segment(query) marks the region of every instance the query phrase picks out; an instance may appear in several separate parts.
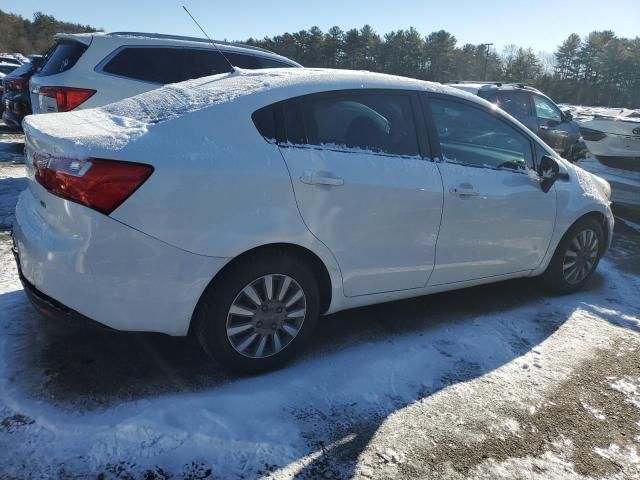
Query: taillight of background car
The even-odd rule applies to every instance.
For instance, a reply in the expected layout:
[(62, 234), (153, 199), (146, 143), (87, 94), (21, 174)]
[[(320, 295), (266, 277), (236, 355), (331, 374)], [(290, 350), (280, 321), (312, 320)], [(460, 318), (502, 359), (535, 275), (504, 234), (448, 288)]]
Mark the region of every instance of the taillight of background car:
[(604, 132), (583, 127), (580, 127), (580, 132), (584, 140), (589, 141), (593, 141), (593, 142), (601, 140), (607, 136)]
[(4, 86), (7, 91), (20, 91), (28, 87), (28, 79), (18, 78), (13, 79), (4, 79)]
[(44, 86), (39, 88), (39, 94), (43, 96), (55, 99), (56, 101), (58, 112), (66, 112), (74, 109), (83, 103), (96, 93), (96, 90), (70, 87), (54, 86)]

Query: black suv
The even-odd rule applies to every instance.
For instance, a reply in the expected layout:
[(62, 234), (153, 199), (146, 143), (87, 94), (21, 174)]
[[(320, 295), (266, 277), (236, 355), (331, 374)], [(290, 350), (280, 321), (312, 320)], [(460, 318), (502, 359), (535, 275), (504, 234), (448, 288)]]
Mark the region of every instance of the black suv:
[(526, 126), (543, 140), (561, 156), (573, 162), (584, 157), (588, 151), (582, 139), (578, 125), (568, 111), (564, 112), (548, 97), (535, 88), (521, 84), (494, 82), (464, 82), (454, 81), (447, 84), (451, 86), (477, 95), (497, 105), (510, 114)]
[(21, 130), (21, 123), (23, 118), (31, 113), (31, 106), (29, 88), (29, 80), (36, 71), (40, 64), (41, 60), (37, 59), (30, 63), (27, 63), (18, 68), (8, 75), (1, 81), (3, 85), (3, 95), (0, 99), (2, 102), (2, 107), (0, 111), (1, 118), (8, 127), (16, 130)]

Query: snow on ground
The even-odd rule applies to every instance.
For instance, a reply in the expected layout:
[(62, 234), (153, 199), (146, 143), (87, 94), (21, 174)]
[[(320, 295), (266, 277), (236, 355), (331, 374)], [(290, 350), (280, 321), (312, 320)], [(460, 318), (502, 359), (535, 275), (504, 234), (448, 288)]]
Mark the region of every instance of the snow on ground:
[(344, 312), (325, 318), (308, 353), (282, 371), (249, 378), (228, 376), (202, 355), (190, 341), (154, 335), (122, 334), (60, 324), (39, 317), (28, 303), (17, 278), (7, 228), (18, 189), (24, 186), (24, 167), (0, 161), (0, 397), (0, 477), (5, 478), (143, 478), (384, 478), (613, 478), (640, 478), (637, 446), (640, 441), (640, 373), (637, 356), (640, 345), (640, 270), (621, 269), (616, 257), (623, 258), (626, 269), (638, 257), (635, 242), (603, 262), (589, 289), (569, 297), (552, 297), (540, 292), (531, 280), (514, 281)]

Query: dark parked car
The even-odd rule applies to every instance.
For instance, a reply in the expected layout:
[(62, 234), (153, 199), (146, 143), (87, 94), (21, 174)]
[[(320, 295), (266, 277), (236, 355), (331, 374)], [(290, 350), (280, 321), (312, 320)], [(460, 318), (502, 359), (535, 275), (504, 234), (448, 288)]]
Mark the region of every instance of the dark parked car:
[(450, 86), (475, 94), (497, 105), (517, 119), (535, 133), (559, 154), (563, 157), (573, 162), (582, 158), (586, 155), (587, 151), (577, 123), (573, 119), (570, 111), (563, 112), (551, 99), (535, 88), (523, 84), (468, 82), (449, 82)]
[(29, 88), (29, 80), (39, 66), (40, 61), (32, 61), (34, 62), (24, 64), (2, 79), (4, 92), (2, 96), (2, 108), (0, 111), (2, 114), (2, 119), (8, 127), (20, 130), (22, 119), (27, 115), (31, 114), (31, 106)]

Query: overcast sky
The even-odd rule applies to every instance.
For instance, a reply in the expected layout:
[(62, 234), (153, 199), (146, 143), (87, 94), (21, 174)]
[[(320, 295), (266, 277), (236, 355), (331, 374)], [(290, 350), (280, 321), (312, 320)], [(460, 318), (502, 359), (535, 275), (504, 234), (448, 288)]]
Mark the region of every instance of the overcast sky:
[(510, 43), (533, 48), (534, 52), (544, 51), (551, 52), (572, 32), (583, 36), (594, 30), (610, 29), (620, 36), (633, 37), (640, 35), (640, 0), (549, 0), (543, 1), (495, 0), (461, 0), (445, 1), (413, 0), (319, 0), (238, 1), (194, 0), (114, 0), (104, 1), (70, 0), (0, 0), (0, 9), (30, 18), (37, 11), (53, 15), (61, 20), (87, 24), (110, 31), (140, 31), (203, 36), (181, 8), (184, 3), (212, 37), (217, 39), (242, 40), (251, 37), (259, 38), (308, 28), (317, 24), (324, 32), (334, 24), (346, 29), (370, 24), (380, 34), (412, 26), (424, 35), (436, 30), (444, 29), (455, 35), (459, 44), (492, 42), (498, 50)]

